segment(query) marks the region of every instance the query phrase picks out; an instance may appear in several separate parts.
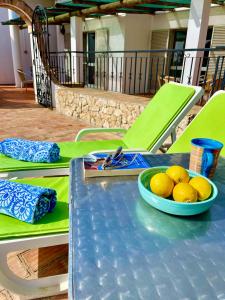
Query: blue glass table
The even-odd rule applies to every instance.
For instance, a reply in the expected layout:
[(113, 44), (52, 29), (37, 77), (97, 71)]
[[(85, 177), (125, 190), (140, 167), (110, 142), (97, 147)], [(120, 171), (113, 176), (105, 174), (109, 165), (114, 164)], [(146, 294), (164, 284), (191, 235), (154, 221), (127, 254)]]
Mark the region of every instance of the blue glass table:
[[(136, 176), (90, 178), (84, 180), (82, 168), (82, 159), (75, 159), (71, 164), (70, 207), (69, 278), (69, 298), (75, 300), (114, 300), (141, 299), (146, 300), (163, 299), (167, 300), (184, 299), (202, 299), (206, 300), (225, 299), (225, 159), (220, 159), (219, 164), (214, 181), (218, 187), (219, 193), (217, 200), (210, 210), (200, 215), (189, 217), (179, 217), (163, 213), (149, 206), (141, 199), (138, 189)], [(185, 154), (164, 155), (147, 155), (146, 157), (152, 166), (178, 164), (188, 168), (189, 155)]]

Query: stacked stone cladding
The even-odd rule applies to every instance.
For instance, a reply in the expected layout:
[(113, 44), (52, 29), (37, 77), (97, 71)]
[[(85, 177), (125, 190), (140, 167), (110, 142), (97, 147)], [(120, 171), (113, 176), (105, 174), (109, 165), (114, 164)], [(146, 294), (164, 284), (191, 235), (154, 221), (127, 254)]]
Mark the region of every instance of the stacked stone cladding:
[[(72, 116), (74, 119), (83, 120), (89, 123), (93, 127), (98, 127), (111, 128), (116, 127), (128, 129), (139, 115), (145, 108), (149, 101), (149, 98), (122, 94), (86, 88), (60, 88), (62, 87), (56, 89), (56, 108), (59, 112), (68, 116)], [(201, 107), (195, 106), (181, 122), (177, 128), (177, 135), (178, 137), (197, 113)]]
[[(84, 120), (94, 126), (99, 127), (111, 128), (114, 127), (129, 128), (137, 117), (144, 109), (149, 100), (146, 98), (115, 93), (109, 92), (108, 96), (104, 91), (97, 92), (90, 89), (80, 89), (58, 88), (56, 91), (56, 96), (57, 110), (63, 114), (74, 117), (76, 119)], [(141, 98), (139, 102), (137, 98)], [(135, 98), (131, 100), (132, 96)]]

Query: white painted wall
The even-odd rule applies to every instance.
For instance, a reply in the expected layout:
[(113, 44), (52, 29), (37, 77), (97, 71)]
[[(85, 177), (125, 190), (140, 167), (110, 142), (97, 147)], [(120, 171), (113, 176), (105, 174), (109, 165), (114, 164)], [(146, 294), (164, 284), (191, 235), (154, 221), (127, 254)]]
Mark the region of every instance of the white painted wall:
[[(122, 16), (106, 16), (99, 19), (95, 19), (87, 20), (84, 24), (83, 31), (89, 32), (94, 31), (97, 33), (100, 29), (108, 31), (108, 50), (111, 51), (140, 50), (146, 50), (150, 49), (151, 33), (151, 29), (153, 20), (153, 16), (146, 15), (126, 15)], [(130, 75), (129, 73), (134, 73), (134, 60), (130, 57), (134, 54), (126, 54), (125, 58), (123, 53), (109, 54), (109, 75), (108, 86), (110, 90), (118, 91), (121, 87), (121, 83), (120, 74), (123, 73), (123, 77), (125, 77), (125, 71), (127, 79)], [(131, 85), (128, 80), (123, 84), (122, 89), (125, 90), (129, 89), (129, 86), (132, 86), (130, 92), (132, 92), (134, 85), (135, 78), (132, 78)], [(140, 65), (140, 58), (139, 58), (136, 65), (138, 72)], [(110, 77), (113, 72), (115, 78), (111, 81)], [(139, 82), (136, 82), (136, 86), (140, 87)], [(142, 91), (143, 83), (142, 81), (140, 93)], [(131, 64), (132, 66), (132, 71), (129, 71)], [(96, 38), (99, 36), (96, 33)], [(126, 68), (125, 65), (125, 60), (126, 62)]]
[(101, 29), (107, 29), (109, 34), (109, 44), (108, 51), (114, 51), (135, 50), (148, 50), (151, 38), (151, 30), (154, 16), (148, 15), (140, 15), (136, 15), (116, 16), (106, 16), (99, 19), (93, 19), (84, 21), (83, 31), (86, 32), (91, 31), (95, 31)]
[(71, 49), (71, 43), (70, 28), (70, 24), (65, 24), (64, 27), (65, 25), (65, 29), (64, 42), (65, 50), (67, 50)]
[[(208, 1), (202, 0), (198, 0), (198, 2), (192, 2), (191, 4), (189, 17), (187, 34), (185, 46), (185, 49), (196, 48), (204, 48), (205, 46), (206, 39), (208, 27), (210, 4)], [(186, 57), (194, 57), (194, 59), (188, 59), (184, 65), (182, 73), (183, 83), (187, 84), (189, 83), (193, 85), (197, 85), (199, 81), (199, 77), (200, 75), (198, 71), (199, 67), (199, 57), (203, 57), (204, 53), (196, 51), (192, 52), (185, 52)], [(189, 81), (189, 77), (192, 79)]]
[(148, 50), (150, 45), (151, 37), (151, 31), (153, 19), (154, 17), (151, 15), (142, 15), (136, 14), (138, 15), (128, 15), (124, 18), (125, 38), (125, 43), (124, 50)]
[[(86, 20), (83, 24), (83, 32), (89, 32), (94, 31), (96, 34), (95, 39), (100, 38), (102, 41), (96, 41), (96, 50), (103, 51), (107, 50), (110, 51), (124, 51), (125, 47), (125, 16), (105, 16), (98, 19), (90, 19)], [(117, 91), (120, 89), (119, 75), (122, 71), (120, 63), (116, 73), (116, 62), (123, 60), (124, 54), (122, 53), (111, 53), (105, 61), (109, 60), (108, 61), (108, 66), (106, 63), (106, 70), (105, 68), (106, 76), (104, 79), (102, 74), (98, 76), (102, 76), (101, 80), (100, 77), (97, 84), (99, 87), (100, 81), (106, 88), (107, 86), (110, 90)], [(101, 61), (98, 60), (99, 65), (103, 65), (105, 59), (100, 58)], [(114, 74), (114, 78), (112, 81), (112, 72)], [(116, 75), (118, 79), (116, 83), (115, 81)], [(109, 45), (104, 45), (104, 39), (107, 44)], [(109, 36), (106, 39), (106, 33)], [(99, 57), (102, 57), (101, 53)]]
[(221, 7), (215, 7), (210, 9), (209, 23), (209, 27), (210, 26), (225, 25), (225, 7), (223, 6), (219, 6)]
[[(162, 13), (158, 14), (153, 17), (152, 30), (170, 29), (174, 29), (187, 28), (188, 24), (189, 14), (189, 9), (185, 9), (187, 10), (166, 13)], [(223, 6), (217, 6), (215, 7), (211, 7), (210, 10), (209, 22), (209, 26), (224, 25), (225, 25), (225, 7)]]
[[(124, 50), (149, 50), (151, 47), (151, 39), (153, 16), (151, 15), (140, 15), (127, 15), (125, 19), (125, 43)], [(126, 54), (127, 61), (126, 62), (126, 69), (125, 66), (123, 72), (123, 76), (125, 79), (123, 85), (123, 90), (128, 93), (144, 93), (145, 80), (144, 76), (140, 77), (148, 63), (149, 53), (143, 53), (132, 54)], [(148, 73), (148, 66), (146, 69)]]
[(188, 10), (176, 12), (165, 13), (161, 13), (154, 16), (152, 26), (152, 30), (175, 29), (182, 28), (186, 28), (188, 24), (189, 12), (189, 8)]
[[(2, 41), (0, 44), (0, 67), (1, 65), (0, 74), (0, 84), (15, 84), (14, 71), (13, 73), (12, 51), (9, 30), (9, 26), (4, 26), (0, 24), (0, 36), (4, 38), (4, 44)], [(26, 74), (26, 79), (32, 79), (32, 70), (31, 72), (32, 66), (31, 52), (30, 41), (30, 35), (26, 29), (20, 31), (20, 43), (21, 49), (22, 67)], [(49, 26), (49, 43), (50, 51), (57, 51), (56, 26)], [(8, 20), (8, 10), (0, 7), (0, 22)]]
[(48, 29), (49, 33), (49, 51), (57, 51), (57, 37), (56, 26), (53, 25), (49, 25)]
[[(12, 51), (10, 39), (9, 26), (4, 26), (0, 24), (0, 36), (4, 38), (4, 44), (2, 41), (0, 44), (0, 63), (1, 67), (0, 72), (0, 84), (15, 84), (14, 72), (13, 71)], [(31, 55), (30, 42), (30, 38), (27, 30), (21, 30), (20, 33), (21, 59), (22, 57), (22, 66), (26, 74), (26, 79), (32, 79), (31, 69), (32, 65)], [(1, 7), (0, 12), (0, 22), (8, 20), (8, 10)]]
[(98, 19), (90, 19), (86, 20), (83, 24), (83, 31), (86, 32), (95, 31), (99, 29), (108, 29), (109, 37), (108, 43), (109, 41), (108, 50), (111, 51), (116, 51), (118, 50), (123, 51), (124, 49), (125, 37), (124, 39), (125, 29), (124, 27), (125, 17), (121, 16), (105, 16)]
[[(19, 69), (23, 69), (22, 60), (22, 56), (20, 38), (20, 30), (18, 26), (14, 25), (10, 25), (9, 27), (10, 35), (11, 47), (12, 51), (13, 69), (14, 69), (15, 85), (17, 87), (21, 87), (22, 85), (21, 77), (18, 73), (17, 70)], [(12, 19), (17, 18), (17, 17), (16, 13), (11, 10), (8, 10), (8, 16), (9, 20)]]
[[(0, 46), (0, 84), (14, 84), (15, 82), (13, 68), (11, 45), (9, 32), (9, 28), (8, 26), (4, 26), (0, 24), (0, 35), (1, 39)], [(8, 19), (8, 10), (6, 9), (0, 9), (0, 22)]]
[(65, 49), (65, 43), (64, 36), (61, 32), (60, 29), (60, 25), (57, 25), (56, 28), (57, 44), (57, 50), (60, 51), (64, 51)]
[(20, 31), (20, 37), (21, 53), (23, 69), (26, 74), (26, 79), (30, 80), (31, 78), (32, 80), (32, 62), (31, 55), (30, 38), (30, 34), (29, 34), (27, 29), (25, 29)]
[[(96, 19), (89, 19), (84, 22), (83, 29), (84, 32), (93, 31), (100, 29), (107, 28), (109, 33), (109, 50), (126, 50), (141, 49), (139, 50), (149, 49), (151, 37), (151, 31), (158, 30), (187, 28), (189, 16), (189, 9), (185, 9), (185, 10), (173, 12), (156, 14), (157, 15), (137, 15), (115, 16), (107, 16)], [(209, 26), (221, 25), (225, 25), (225, 6), (216, 6), (210, 8)]]

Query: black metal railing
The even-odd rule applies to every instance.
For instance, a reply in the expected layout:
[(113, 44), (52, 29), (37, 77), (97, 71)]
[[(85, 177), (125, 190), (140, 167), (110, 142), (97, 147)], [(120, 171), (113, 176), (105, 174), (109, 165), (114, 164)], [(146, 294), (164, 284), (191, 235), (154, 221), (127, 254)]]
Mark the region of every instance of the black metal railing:
[(177, 49), (166, 49), (143, 51), (117, 51), (95, 52), (75, 52), (71, 51), (61, 52), (50, 52), (50, 66), (54, 78), (59, 84), (69, 86), (83, 86), (124, 93), (129, 94), (150, 94), (155, 93), (162, 84), (169, 81), (182, 82), (189, 84), (200, 85), (211, 94), (219, 89), (224, 89), (225, 83), (225, 70), (224, 66), (225, 50), (224, 46), (215, 48), (175, 50)]

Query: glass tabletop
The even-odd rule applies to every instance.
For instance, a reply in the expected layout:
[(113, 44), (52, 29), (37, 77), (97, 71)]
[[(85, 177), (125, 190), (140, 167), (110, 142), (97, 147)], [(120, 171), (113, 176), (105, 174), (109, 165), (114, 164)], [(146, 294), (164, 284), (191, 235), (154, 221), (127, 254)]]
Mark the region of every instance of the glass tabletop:
[[(137, 299), (225, 299), (225, 163), (225, 159), (220, 159), (216, 174), (213, 180), (218, 187), (219, 193), (217, 200), (210, 210), (200, 215), (188, 217), (178, 217), (161, 212), (148, 205), (142, 200), (138, 190), (137, 181), (137, 176), (105, 177), (84, 179), (82, 167), (82, 159), (76, 159), (71, 162), (70, 209), (69, 273), (69, 291), (70, 299), (82, 300), (87, 299), (99, 300)], [(151, 166), (180, 164), (188, 168), (189, 154), (162, 154), (145, 156)]]

